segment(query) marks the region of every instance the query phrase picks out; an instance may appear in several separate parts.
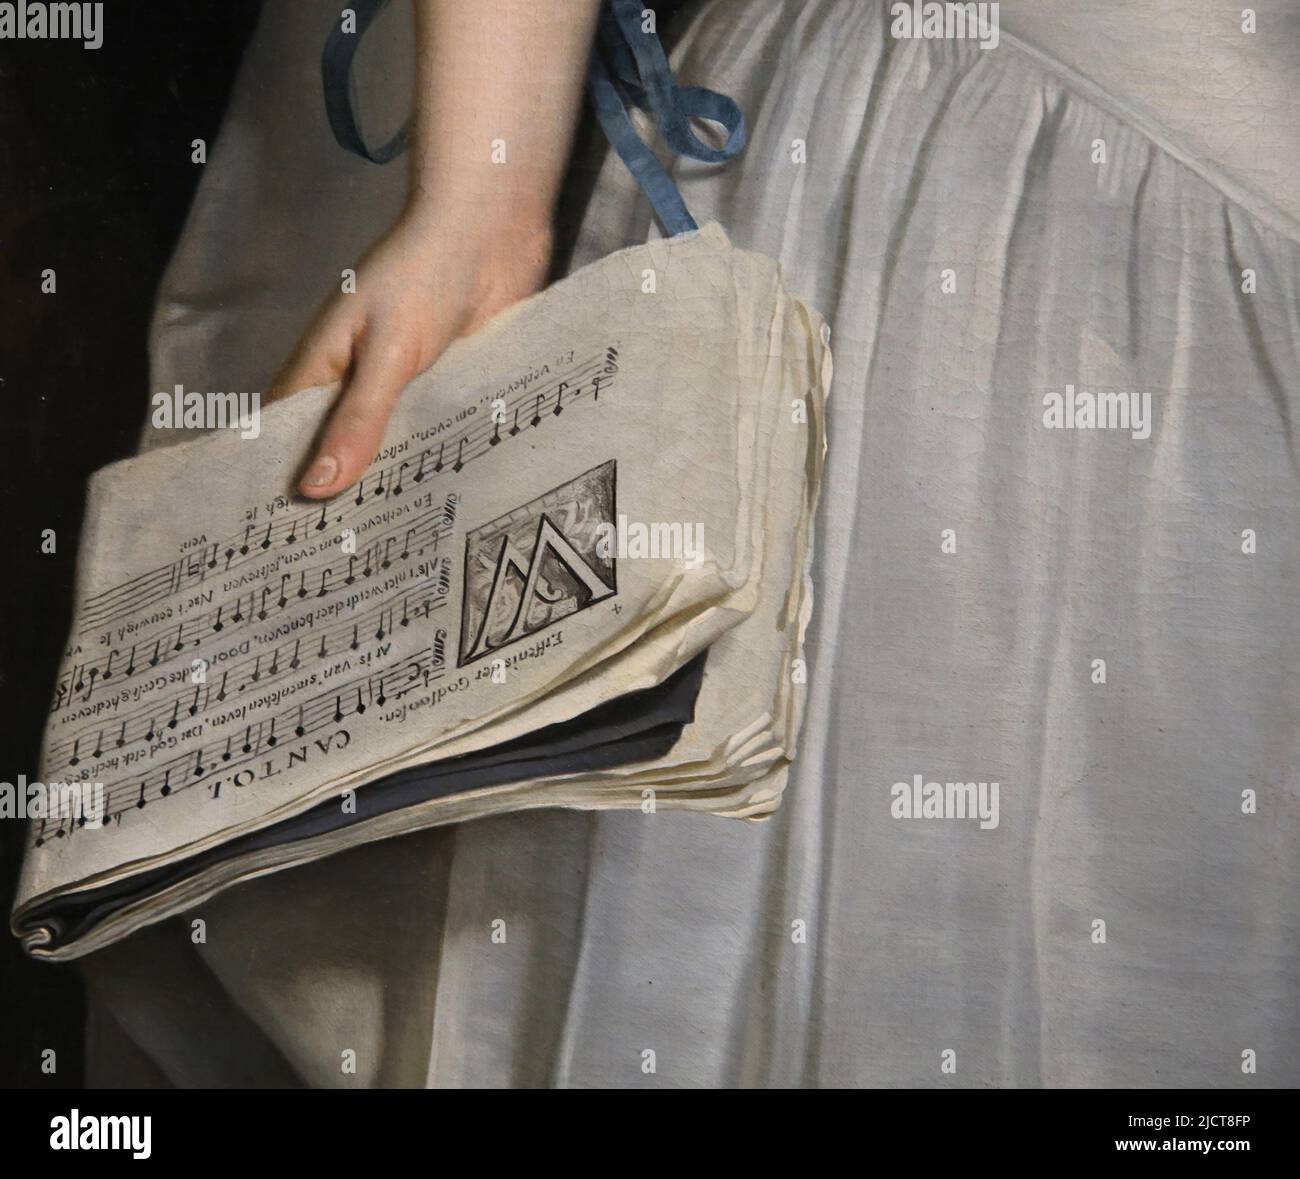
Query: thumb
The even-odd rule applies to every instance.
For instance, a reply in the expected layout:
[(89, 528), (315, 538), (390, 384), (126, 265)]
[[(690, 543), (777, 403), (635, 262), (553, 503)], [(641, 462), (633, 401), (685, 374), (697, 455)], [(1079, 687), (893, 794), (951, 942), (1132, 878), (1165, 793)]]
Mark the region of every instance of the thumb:
[(352, 370), (333, 409), (308, 468), (299, 483), (299, 492), (311, 498), (328, 499), (360, 479), (378, 450), (395, 402), (408, 381), (420, 370), (419, 346), (397, 334), (365, 336), (356, 345)]

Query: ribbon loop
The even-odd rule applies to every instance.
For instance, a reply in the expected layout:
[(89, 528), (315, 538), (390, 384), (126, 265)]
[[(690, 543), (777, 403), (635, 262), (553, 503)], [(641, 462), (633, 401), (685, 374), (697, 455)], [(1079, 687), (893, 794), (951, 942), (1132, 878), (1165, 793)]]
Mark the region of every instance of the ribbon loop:
[(352, 72), (353, 62), (363, 36), (374, 20), (387, 5), (388, 0), (352, 0), (351, 6), (356, 18), (355, 31), (346, 31), (341, 20), (331, 32), (323, 49), (321, 66), (325, 105), (328, 120), (336, 141), (345, 149), (373, 163), (386, 164), (408, 150), (410, 137), (409, 121), (386, 143), (372, 151), (366, 144), (356, 119), (356, 87)]

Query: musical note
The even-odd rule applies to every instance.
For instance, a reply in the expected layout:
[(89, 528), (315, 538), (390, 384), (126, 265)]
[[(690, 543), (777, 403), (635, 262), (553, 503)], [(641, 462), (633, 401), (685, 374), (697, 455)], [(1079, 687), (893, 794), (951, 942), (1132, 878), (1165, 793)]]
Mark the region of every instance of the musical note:
[[(343, 497), (302, 512), (290, 512), (260, 525), (247, 520), (234, 537), (207, 543), (201, 553), (182, 554), (169, 565), (144, 572), (92, 595), (79, 616), (79, 629), (84, 632), (180, 591), (186, 584), (201, 582), (209, 569), (217, 569), (221, 553), (225, 551), (227, 571), (239, 562), (253, 559), (278, 541), (295, 544), (306, 527), (325, 531), (331, 510), (337, 511)], [(551, 412), (565, 412), (589, 384), (596, 400), (618, 372), (618, 349), (611, 345), (596, 355), (575, 359), (571, 353), (562, 361), (567, 367), (550, 378), (552, 385), (511, 396), (505, 410), (512, 415), (512, 435), (519, 426), (527, 401), (532, 401), (534, 425), (539, 424), (542, 408), (553, 389), (557, 396)], [(363, 476), (355, 497), (356, 510), (363, 510), (368, 490), (377, 498), (404, 490), (409, 467), (416, 467), (415, 482), (420, 482), (428, 473), (428, 461), (433, 452), (431, 445), (420, 451), (418, 463), (408, 458), (392, 462)], [(462, 466), (494, 449), (490, 439), (502, 439), (504, 416), (499, 414), (491, 420), (469, 425), (453, 438), (439, 440), (439, 471), (450, 441), (455, 441)], [(252, 542), (253, 531), (259, 531), (258, 542)]]
[[(348, 665), (345, 650), (389, 642), (435, 608), (447, 608), (454, 564), (440, 555), (422, 564), (425, 552), (437, 553), (453, 534), (460, 497), (419, 496), (403, 510), (381, 513), (368, 508), (370, 501), (397, 495), (447, 465), (458, 473), (521, 431), (527, 413), (536, 429), (544, 416), (580, 415), (612, 382), (619, 355), (612, 346), (575, 363), (571, 352), (542, 383), (517, 383), (493, 414), (464, 415), (440, 440), (426, 437), (424, 449), (388, 457), (337, 499), (300, 510), (281, 495), (266, 513), (250, 508), (230, 535), (192, 541), (163, 569), (141, 574), (99, 600), (95, 621), (135, 613), (127, 627), (103, 628), (65, 663), (57, 685), (56, 708), (92, 700), (95, 688), (167, 663), (174, 668), (116, 695), (97, 730), (88, 717), (75, 715), (47, 751), (55, 764), (83, 765), (81, 747), (94, 748), (85, 759), (104, 757), (104, 740), (125, 753), (123, 762), (157, 758), (146, 773), (118, 782), (117, 813), (159, 797), (158, 787), (177, 775), (179, 791), (230, 762), (272, 747), (292, 727), (299, 738), (388, 700), (387, 686), (399, 697), (428, 685), (445, 671), (450, 641), (444, 628), (423, 639), (432, 644), (412, 663), (401, 650), (383, 656), (404, 662), (350, 683), (333, 682), (310, 702), (284, 699), (309, 688), (317, 673), (289, 678), (302, 667), (300, 631), (324, 661), (333, 652), (339, 666), (322, 669), (342, 674)], [(222, 634), (220, 656), (228, 661), (215, 695), (208, 685), (186, 685), (185, 651), (208, 642), (215, 653)], [(310, 531), (326, 532), (335, 517), (364, 534), (360, 553), (349, 554), (347, 571), (324, 565), (323, 557), (339, 560), (328, 537), (311, 546)], [(227, 570), (241, 564), (245, 572), (225, 588), (216, 574), (212, 588), (145, 613), (139, 604), (169, 597), (220, 569), (223, 551)], [(129, 751), (132, 742), (158, 743), (157, 717), (178, 736), (181, 710), (191, 719), (179, 748), (162, 733), (162, 747)], [(237, 718), (247, 721), (242, 756), (229, 733)], [(271, 617), (273, 603), (280, 612), (295, 610), (276, 627), (256, 628)], [(301, 542), (312, 551), (279, 554), (278, 545)], [(367, 591), (345, 595), (334, 583), (352, 586), (365, 578)], [(320, 610), (306, 598), (323, 599), (336, 592), (340, 601)], [(393, 576), (375, 577), (415, 558), (418, 563)], [(257, 684), (257, 694), (241, 704), (239, 690)], [(299, 587), (293, 587), (290, 563), (300, 564)], [(90, 612), (81, 607), (78, 626), (85, 630)], [(230, 711), (216, 708), (233, 698), (239, 706)], [(368, 665), (380, 655), (373, 649), (363, 657)], [(110, 634), (128, 649), (110, 647)], [(156, 640), (151, 660), (147, 640)]]

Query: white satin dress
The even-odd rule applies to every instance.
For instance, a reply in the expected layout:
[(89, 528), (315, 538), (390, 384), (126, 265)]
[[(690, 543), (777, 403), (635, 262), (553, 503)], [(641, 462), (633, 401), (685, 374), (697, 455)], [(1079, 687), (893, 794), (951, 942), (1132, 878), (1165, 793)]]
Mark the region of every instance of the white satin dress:
[[(893, 38), (888, 4), (875, 0), (710, 0), (680, 14), (672, 59), (679, 77), (732, 95), (747, 115), (750, 143), (727, 167), (676, 161), (670, 167), (697, 221), (719, 220), (738, 245), (767, 252), (832, 324), (835, 371), (809, 662), (810, 699), (800, 753), (781, 812), (764, 824), (674, 814), (534, 812), (400, 838), (238, 887), (203, 907), (208, 943), (193, 947), (184, 919), (154, 927), (91, 959), (91, 1084), (394, 1086), (1136, 1086), (1276, 1087), (1300, 1084), (1300, 804), (1297, 797), (1300, 527), (1300, 187), (1296, 183), (1300, 41), (1286, 3), (1258, 3), (1259, 32), (1242, 33), (1239, 4), (1003, 2), (999, 43)], [(338, 6), (269, 0), (162, 292), (152, 344), (154, 388), (262, 389), (328, 291), (401, 207), (406, 170), (347, 157), (331, 139), (320, 98), (319, 53)], [(410, 13), (399, 4), (381, 18), (358, 58), (358, 86), (368, 127), (395, 127), (410, 100)], [(648, 206), (618, 159), (609, 159), (586, 209), (574, 266), (655, 234)], [(1046, 428), (1043, 396), (1066, 389), (1150, 392), (1151, 432)], [(893, 817), (893, 786), (922, 780), (998, 782), (999, 823)]]

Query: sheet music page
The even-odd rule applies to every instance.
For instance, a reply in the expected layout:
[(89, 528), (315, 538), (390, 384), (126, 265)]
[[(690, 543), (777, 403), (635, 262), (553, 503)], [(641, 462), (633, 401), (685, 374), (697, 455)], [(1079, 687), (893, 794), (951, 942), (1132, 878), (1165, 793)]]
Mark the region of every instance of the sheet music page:
[[(264, 410), (258, 439), (226, 431), (109, 467), (91, 485), (74, 621), (46, 733), (42, 779), (102, 787), (102, 811), (34, 822), (19, 900), (168, 860), (305, 809), (346, 783), (436, 755), (440, 744), (466, 737), (617, 653), (654, 628), (668, 634), (681, 621), (719, 634), (744, 616), (752, 530), (749, 486), (754, 424), (739, 402), (742, 378), (736, 342), (736, 280), (725, 234), (713, 226), (699, 234), (621, 252), (530, 299), (450, 351), (405, 391), (377, 458), (359, 485), (324, 505), (291, 498), (291, 485), (332, 399), (329, 389), (304, 393)], [(625, 558), (637, 524), (681, 525), (703, 539), (698, 553)], [(711, 347), (681, 348), (704, 317)], [(646, 271), (654, 270), (657, 295), (645, 293)]]

